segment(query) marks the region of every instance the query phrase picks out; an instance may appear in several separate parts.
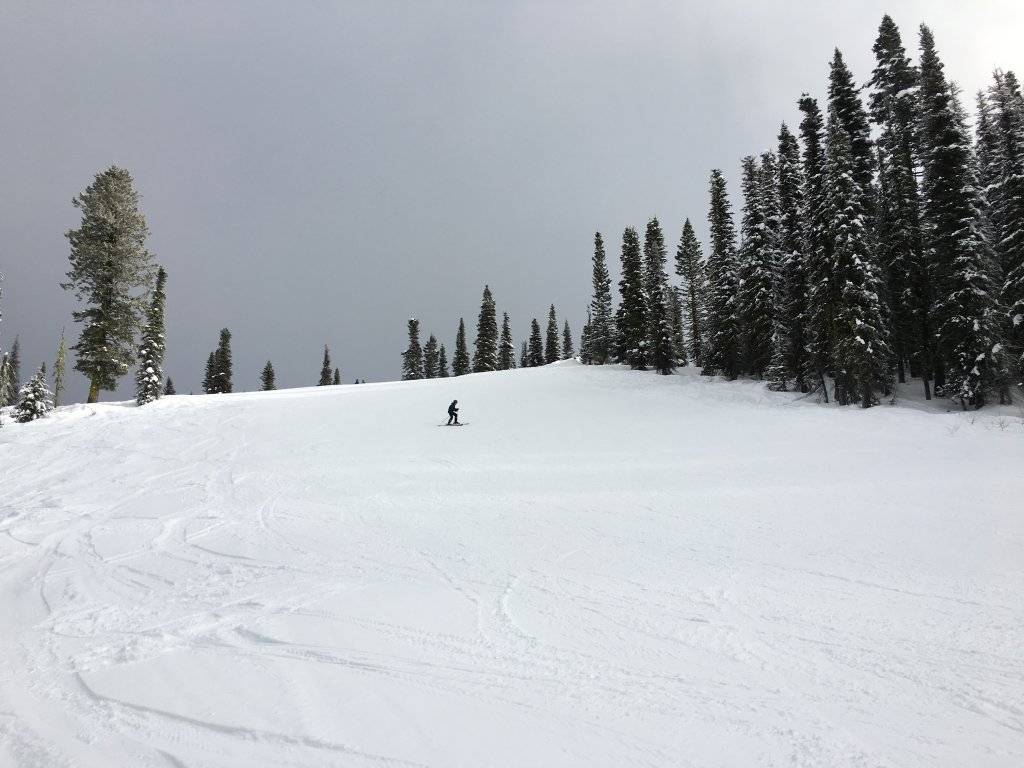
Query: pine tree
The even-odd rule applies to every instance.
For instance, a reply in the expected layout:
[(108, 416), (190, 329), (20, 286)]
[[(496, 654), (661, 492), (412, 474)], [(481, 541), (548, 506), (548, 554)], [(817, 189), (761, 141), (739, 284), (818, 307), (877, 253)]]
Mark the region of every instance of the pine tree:
[(857, 190), (862, 197), (859, 203), (869, 217), (874, 215), (874, 203), (872, 199), (872, 183), (874, 175), (875, 159), (867, 113), (860, 97), (860, 90), (856, 85), (840, 51), (836, 47), (830, 67), (829, 90), (829, 115), (834, 115), (839, 125), (846, 134), (849, 142), (853, 176)]
[(437, 338), (431, 333), (423, 349), (423, 378), (430, 379), (438, 377), (439, 361), (439, 354)]
[(608, 270), (602, 236), (596, 231), (594, 238), (594, 248), (592, 278), (593, 295), (590, 306), (590, 316), (588, 336), (590, 358), (593, 363), (602, 365), (608, 363), (612, 355), (612, 334), (613, 330), (612, 301), (610, 290), (611, 279)]
[(684, 330), (685, 318), (685, 312), (681, 289), (675, 286), (668, 286), (667, 290), (669, 318), (671, 333), (671, 344), (673, 352), (673, 367), (684, 367), (688, 365), (686, 334)]
[(869, 252), (870, 247), (863, 209), (864, 196), (856, 181), (849, 137), (836, 114), (830, 110), (829, 118), (825, 185), (826, 195), (826, 214), (835, 233), (833, 277), (838, 286), (832, 345), (836, 366), (835, 372), (837, 400), (841, 405), (859, 399), (865, 409), (873, 404), (876, 390), (886, 386), (891, 358), (880, 299), (881, 284)]
[(594, 362), (591, 344), (591, 315), (589, 311), (587, 313), (587, 320), (581, 332), (580, 347), (580, 362), (586, 365), (590, 365)]
[(62, 329), (57, 351), (53, 377), (54, 387), (54, 407), (59, 407), (66, 384), (66, 345), (64, 329)]
[(827, 220), (827, 207), (825, 181), (826, 173), (822, 116), (816, 100), (804, 93), (798, 103), (803, 116), (800, 127), (803, 150), (803, 176), (801, 218), (801, 237), (808, 288), (807, 301), (808, 370), (805, 375), (809, 386), (820, 387), (824, 399), (828, 403), (828, 390), (824, 379), (834, 368), (832, 348), (838, 285), (833, 275), (833, 247), (830, 224)]
[(562, 335), (562, 342), (561, 349), (562, 359), (566, 360), (574, 358), (574, 344), (568, 320), (564, 320)]
[(674, 370), (676, 362), (672, 341), (672, 322), (670, 300), (668, 293), (667, 276), (665, 272), (666, 252), (663, 234), (657, 218), (652, 218), (648, 223), (645, 231), (643, 283), (646, 303), (645, 312), (648, 361), (652, 368), (662, 375), (670, 374)]
[(774, 162), (770, 160), (768, 168), (759, 168), (755, 159), (748, 155), (743, 162), (742, 186), (744, 202), (739, 263), (738, 319), (741, 328), (743, 371), (759, 378), (763, 377), (772, 359), (775, 326), (774, 309), (774, 280), (777, 251), (772, 229), (768, 222), (765, 209), (766, 194), (764, 178), (774, 172)]
[(994, 384), (1002, 377), (1003, 362), (999, 339), (997, 289), (990, 272), (994, 259), (984, 238), (975, 167), (964, 119), (955, 93), (945, 77), (929, 28), (920, 26), (921, 112), (923, 175), (923, 229), (926, 259), (930, 266), (935, 293), (934, 312), (938, 351), (946, 372), (946, 394), (960, 400), (963, 407), (981, 407)]
[(529, 340), (528, 367), (534, 367), (543, 366), (545, 363), (545, 358), (543, 344), (539, 322), (534, 318), (531, 323), (531, 332)]
[(809, 342), (807, 328), (808, 290), (805, 266), (802, 220), (803, 200), (803, 184), (798, 141), (783, 122), (779, 134), (778, 191), (779, 218), (778, 241), (780, 259), (776, 297), (776, 337), (775, 350), (777, 355), (770, 378), (785, 385), (787, 381), (792, 381), (799, 392), (809, 392), (805, 376), (810, 367), (807, 349)]
[(218, 392), (216, 375), (217, 371), (216, 352), (211, 352), (208, 357), (206, 364), (204, 377), (202, 385), (204, 394), (212, 394)]
[(561, 355), (558, 326), (556, 313), (553, 303), (550, 307), (546, 332), (544, 358), (545, 356), (545, 363), (552, 363), (561, 359)]
[(485, 285), (477, 327), (477, 333), (473, 361), (473, 372), (485, 372), (498, 370), (498, 333), (495, 304), (489, 286)]
[(70, 269), (63, 287), (72, 291), (85, 308), (73, 313), (74, 321), (84, 323), (81, 336), (73, 348), (77, 356), (75, 367), (90, 380), (88, 403), (97, 402), (100, 390), (116, 390), (117, 380), (127, 372), (134, 355), (134, 338), (140, 324), (142, 299), (136, 292), (151, 285), (154, 270), (144, 244), (148, 231), (144, 217), (139, 210), (139, 194), (134, 190), (132, 177), (127, 170), (114, 166), (96, 176), (94, 183), (72, 202), (82, 213), (81, 228), (67, 232), (70, 248)]
[(164, 396), (176, 395), (176, 391), (171, 377), (167, 377), (166, 384), (164, 390)]
[(523, 340), (521, 347), (519, 366), (521, 368), (525, 368), (530, 367), (530, 363), (528, 351), (527, 342)]
[(498, 370), (505, 370), (513, 369), (516, 367), (515, 352), (515, 348), (511, 333), (509, 317), (507, 312), (504, 312), (500, 339), (498, 349)]
[(441, 378), (445, 378), (449, 377), (449, 371), (446, 348), (443, 343), (439, 345), (438, 370), (437, 375)]
[(28, 383), (21, 388), (18, 402), (12, 415), (17, 422), (26, 423), (43, 418), (53, 409), (52, 396), (46, 385), (45, 366), (44, 364)]
[(7, 358), (8, 398), (5, 405), (14, 406), (19, 402), (19, 390), (21, 383), (20, 358), (20, 337), (16, 335)]
[(408, 349), (403, 353), (402, 380), (417, 380), (424, 378), (424, 355), (419, 339), (419, 321), (412, 317), (408, 322)]
[(897, 366), (898, 382), (906, 381), (904, 361), (909, 361), (912, 370), (923, 378), (926, 398), (930, 398), (930, 384), (934, 355), (933, 333), (929, 321), (931, 289), (922, 251), (919, 190), (917, 185), (916, 168), (918, 154), (916, 128), (919, 74), (906, 55), (898, 28), (889, 15), (884, 15), (874, 47), (876, 64), (871, 81), (870, 113), (872, 121), (882, 128), (878, 144), (879, 193), (878, 242), (878, 262), (885, 274), (892, 324), (892, 344)]
[(468, 353), (464, 320), (460, 318), (455, 347), (455, 351), (452, 363), (452, 373), (455, 377), (470, 373), (470, 361)]
[[(147, 308), (138, 351), (139, 368), (136, 377), (136, 403), (141, 406), (154, 401), (163, 395), (162, 388), (164, 376), (163, 367), (166, 346), (165, 337), (165, 295), (166, 271), (161, 266), (157, 272), (155, 284), (151, 300)], [(63, 368), (62, 359), (60, 363)]]
[(218, 346), (214, 356), (214, 379), (215, 393), (233, 393), (233, 370), (231, 346), (231, 333), (229, 329), (225, 328), (220, 331), (220, 336)]
[(740, 338), (736, 317), (739, 282), (736, 248), (736, 238), (731, 205), (728, 198), (725, 180), (719, 169), (712, 169), (710, 183), (710, 205), (708, 218), (710, 227), (710, 251), (707, 263), (708, 288), (707, 305), (707, 329), (704, 374), (720, 374), (731, 380), (736, 378), (740, 371)]
[(328, 346), (324, 345), (324, 350), (321, 369), (318, 382), (318, 386), (328, 386), (332, 385), (333, 376), (332, 365)]
[(269, 359), (262, 370), (260, 378), (262, 391), (271, 391), (276, 389), (276, 377), (274, 367)]
[(633, 227), (628, 227), (624, 230), (621, 253), (621, 275), (619, 285), (620, 303), (616, 314), (617, 358), (637, 370), (645, 370), (648, 364), (648, 332), (646, 297), (644, 292), (643, 265), (638, 234)]
[(700, 246), (688, 217), (684, 224), (679, 244), (676, 253), (676, 273), (682, 280), (682, 314), (689, 331), (684, 335), (689, 341), (689, 355), (697, 366), (703, 366), (703, 336), (705, 332), (704, 303), (706, 288), (706, 279)]

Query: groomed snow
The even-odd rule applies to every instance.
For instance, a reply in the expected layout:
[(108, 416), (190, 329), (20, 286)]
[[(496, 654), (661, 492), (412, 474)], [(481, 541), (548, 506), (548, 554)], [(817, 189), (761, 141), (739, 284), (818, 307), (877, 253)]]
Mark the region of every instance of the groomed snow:
[[(430, 381), (165, 399), (141, 409), (124, 405), (72, 406), (39, 423), (0, 428), (0, 766), (214, 766), (706, 767), (1006, 768), (1024, 765), (1024, 430), (1012, 412), (948, 413), (914, 407), (826, 408), (746, 382), (715, 382), (686, 371), (673, 378), (565, 363), (538, 369)], [(469, 427), (439, 429), (453, 397)]]

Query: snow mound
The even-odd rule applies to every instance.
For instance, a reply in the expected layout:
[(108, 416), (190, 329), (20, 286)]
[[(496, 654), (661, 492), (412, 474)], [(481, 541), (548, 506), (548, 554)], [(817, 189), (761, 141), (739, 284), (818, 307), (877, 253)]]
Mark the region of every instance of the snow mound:
[[(65, 407), (43, 422), (0, 428), (0, 766), (496, 766), (608, 766), (1000, 767), (1024, 764), (1024, 422), (1008, 411), (987, 415), (933, 413), (919, 407), (823, 408), (749, 382), (721, 383), (685, 371), (672, 377), (566, 363), (536, 369), (439, 380), (164, 399), (144, 408), (107, 405)], [(441, 428), (456, 397), (467, 429)]]

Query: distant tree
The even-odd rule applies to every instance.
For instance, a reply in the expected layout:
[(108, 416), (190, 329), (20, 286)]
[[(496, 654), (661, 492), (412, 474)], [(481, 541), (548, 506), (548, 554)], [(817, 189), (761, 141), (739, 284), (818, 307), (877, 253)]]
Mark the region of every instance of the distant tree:
[(225, 328), (220, 331), (219, 343), (215, 355), (215, 391), (219, 393), (233, 393), (233, 370), (231, 346), (231, 333), (229, 329)]
[(606, 364), (612, 355), (613, 327), (612, 300), (610, 290), (610, 279), (603, 242), (600, 232), (596, 232), (594, 238), (593, 272), (592, 279), (593, 295), (590, 306), (590, 326), (588, 334), (590, 359), (596, 364)]
[(3, 354), (0, 358), (0, 407), (4, 407), (8, 404), (10, 397), (10, 392), (14, 385), (11, 381), (9, 369), (9, 355)]
[(531, 332), (529, 342), (528, 367), (534, 367), (543, 366), (545, 363), (545, 358), (541, 333), (540, 326), (536, 318), (531, 321)]
[(672, 342), (672, 324), (667, 281), (665, 270), (666, 250), (663, 233), (657, 218), (651, 218), (645, 230), (643, 283), (646, 302), (645, 318), (647, 323), (646, 331), (647, 337), (648, 363), (659, 373), (665, 375), (670, 374), (675, 368), (675, 353)]
[(739, 258), (739, 272), (740, 280), (737, 313), (742, 335), (742, 358), (744, 372), (762, 379), (772, 357), (774, 329), (774, 284), (776, 246), (765, 214), (762, 184), (762, 170), (752, 155), (743, 159), (742, 186), (744, 201)]
[(402, 380), (413, 380), (422, 379), (424, 370), (423, 357), (423, 351), (419, 339), (419, 321), (412, 317), (408, 322), (408, 344), (407, 349), (402, 355), (403, 359)]
[(321, 370), (318, 382), (318, 386), (327, 386), (332, 385), (333, 378), (332, 365), (328, 346), (325, 344)]
[(430, 379), (439, 376), (439, 356), (438, 343), (435, 336), (431, 334), (423, 348), (423, 378)]
[(332, 383), (333, 386), (341, 385), (342, 381), (340, 372), (340, 368), (336, 367), (333, 374)]
[(276, 389), (276, 380), (275, 371), (271, 362), (268, 360), (262, 370), (260, 379), (261, 381), (261, 390), (266, 391), (271, 391)]
[(57, 351), (53, 377), (54, 387), (54, 407), (60, 406), (62, 396), (65, 389), (66, 373), (66, 353), (67, 349), (64, 330), (62, 329)]
[(174, 386), (173, 381), (170, 377), (167, 377), (166, 384), (164, 388), (164, 395), (167, 396), (177, 394)]
[(592, 321), (591, 314), (588, 309), (587, 316), (587, 320), (581, 332), (580, 347), (580, 361), (584, 364), (589, 365), (594, 363), (592, 348), (591, 335), (591, 323)]
[(8, 398), (5, 405), (14, 406), (19, 402), (19, 397), (21, 382), (20, 359), (20, 337), (16, 335), (7, 358)]
[(212, 394), (217, 392), (216, 380), (217, 369), (216, 352), (211, 352), (208, 357), (206, 364), (204, 377), (202, 385), (204, 394)]
[(740, 339), (737, 321), (737, 293), (739, 285), (735, 229), (731, 205), (728, 198), (725, 179), (717, 168), (711, 171), (710, 189), (711, 200), (708, 218), (710, 227), (710, 250), (707, 265), (708, 284), (707, 307), (707, 333), (704, 352), (704, 374), (720, 374), (730, 379), (735, 379), (739, 372)]
[(437, 375), (441, 378), (445, 378), (449, 377), (449, 372), (447, 354), (444, 344), (442, 343), (439, 347), (438, 370)]
[(146, 311), (145, 321), (142, 329), (138, 354), (139, 366), (136, 376), (136, 403), (141, 406), (156, 400), (162, 396), (164, 375), (163, 366), (166, 346), (165, 335), (165, 296), (166, 271), (161, 266), (158, 270), (151, 299)]
[(505, 370), (513, 369), (516, 367), (515, 348), (511, 333), (509, 317), (507, 312), (504, 312), (500, 338), (498, 348), (498, 370)]
[(621, 252), (621, 275), (619, 283), (620, 304), (616, 314), (617, 358), (635, 369), (644, 370), (648, 364), (648, 333), (646, 297), (644, 292), (643, 265), (638, 234), (634, 228), (628, 227), (624, 230)]
[(117, 380), (127, 372), (134, 355), (134, 339), (140, 323), (143, 300), (138, 291), (150, 286), (153, 276), (151, 257), (144, 247), (148, 231), (130, 173), (126, 170), (113, 166), (95, 176), (94, 183), (72, 202), (82, 213), (81, 228), (67, 232), (70, 248), (70, 268), (64, 288), (72, 291), (85, 308), (72, 313), (75, 321), (83, 324), (81, 336), (73, 348), (77, 357), (75, 367), (90, 380), (88, 403), (97, 402), (100, 390), (116, 390)]
[(473, 372), (485, 372), (497, 370), (498, 366), (498, 333), (495, 304), (489, 286), (485, 285), (478, 319), (473, 362)]
[(676, 274), (682, 279), (682, 288), (683, 316), (689, 331), (685, 335), (689, 342), (689, 355), (697, 366), (703, 365), (703, 340), (705, 332), (704, 305), (706, 290), (706, 280), (700, 244), (696, 237), (690, 220), (686, 218), (676, 253)]
[(674, 354), (673, 367), (688, 366), (687, 348), (684, 326), (685, 312), (680, 288), (670, 285), (667, 289), (669, 315), (671, 331), (671, 343)]
[(553, 303), (549, 311), (545, 344), (545, 363), (552, 363), (561, 359), (561, 354), (559, 338), (559, 332), (556, 313)]
[(572, 359), (574, 356), (574, 345), (571, 330), (567, 319), (564, 321), (562, 335), (562, 359)]
[(41, 367), (28, 383), (21, 388), (18, 402), (13, 413), (16, 422), (25, 423), (45, 417), (53, 408), (52, 396), (46, 385), (45, 366)]
[(521, 348), (519, 366), (521, 368), (525, 368), (530, 367), (530, 362), (527, 343), (526, 341), (522, 341)]
[(467, 345), (464, 319), (460, 318), (456, 340), (455, 351), (452, 363), (452, 372), (454, 376), (461, 376), (470, 373), (470, 362)]

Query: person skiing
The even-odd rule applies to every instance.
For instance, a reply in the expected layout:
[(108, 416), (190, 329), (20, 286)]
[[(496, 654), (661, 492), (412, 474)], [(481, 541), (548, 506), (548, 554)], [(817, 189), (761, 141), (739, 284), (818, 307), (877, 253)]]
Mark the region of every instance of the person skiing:
[(448, 408), (449, 419), (447, 425), (460, 425), (458, 419), (458, 413), (457, 400), (453, 400)]

